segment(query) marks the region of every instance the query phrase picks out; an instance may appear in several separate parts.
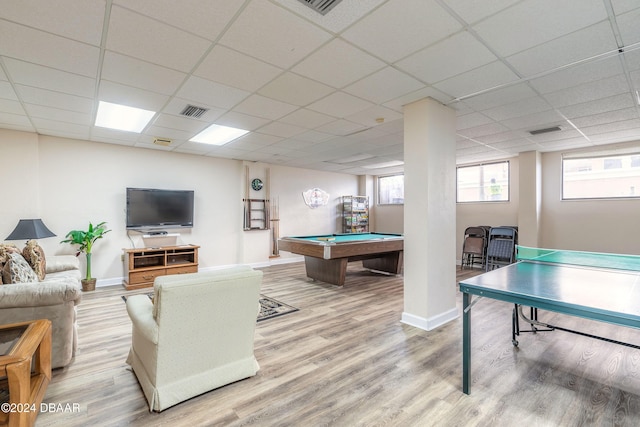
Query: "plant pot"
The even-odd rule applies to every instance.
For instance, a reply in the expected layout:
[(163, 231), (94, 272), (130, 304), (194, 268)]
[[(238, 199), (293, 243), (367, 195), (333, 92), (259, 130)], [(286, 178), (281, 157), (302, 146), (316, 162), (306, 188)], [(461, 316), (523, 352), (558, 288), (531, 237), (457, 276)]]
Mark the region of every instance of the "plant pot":
[(82, 290), (85, 291), (94, 291), (95, 289), (96, 282), (96, 278), (92, 278), (90, 279), (81, 279), (82, 286)]

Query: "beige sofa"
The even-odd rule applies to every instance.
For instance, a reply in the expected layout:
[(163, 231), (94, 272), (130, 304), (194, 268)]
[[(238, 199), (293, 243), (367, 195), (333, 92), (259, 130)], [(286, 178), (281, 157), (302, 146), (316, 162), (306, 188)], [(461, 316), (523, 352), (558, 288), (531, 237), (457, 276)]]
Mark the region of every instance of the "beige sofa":
[(157, 277), (154, 283), (154, 302), (146, 295), (137, 295), (127, 298), (127, 310), (132, 322), (132, 344), (127, 362), (132, 367), (152, 411), (160, 411), (190, 398), (230, 383), (255, 375), (259, 368), (254, 352), (254, 336), (262, 273), (246, 265), (215, 271)]
[(52, 323), (52, 368), (64, 367), (71, 362), (77, 348), (77, 334), (76, 307), (81, 300), (82, 294), (80, 280), (81, 276), (78, 258), (72, 255), (62, 255), (60, 256), (48, 256), (46, 260), (46, 275), (43, 281), (0, 285), (0, 324), (5, 324), (38, 319), (49, 319)]

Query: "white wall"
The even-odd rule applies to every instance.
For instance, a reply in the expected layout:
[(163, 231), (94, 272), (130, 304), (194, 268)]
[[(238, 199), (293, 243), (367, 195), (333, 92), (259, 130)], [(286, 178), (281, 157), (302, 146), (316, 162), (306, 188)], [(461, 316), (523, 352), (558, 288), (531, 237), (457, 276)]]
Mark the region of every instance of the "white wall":
[[(125, 187), (142, 187), (195, 190), (194, 228), (176, 231), (181, 233), (180, 242), (200, 245), (200, 267), (204, 268), (243, 263), (269, 263), (270, 236), (268, 231), (243, 231), (244, 166), (241, 161), (91, 142), (43, 136), (31, 133), (0, 130), (0, 141), (5, 177), (3, 202), (0, 206), (0, 240), (9, 234), (21, 218), (40, 218), (58, 237), (39, 240), (47, 254), (75, 253), (73, 246), (59, 244), (69, 230), (86, 228), (89, 222), (106, 221), (112, 231), (96, 244), (93, 253), (93, 275), (99, 279), (99, 284), (119, 283), (123, 275), (122, 248), (144, 247), (140, 234), (125, 230)], [(358, 176), (271, 165), (271, 195), (280, 197), (280, 236), (338, 232), (338, 196), (357, 193)], [(302, 191), (314, 187), (321, 188), (331, 194), (329, 205), (315, 209), (308, 208), (303, 202)], [(283, 259), (291, 255), (281, 252)], [(7, 242), (21, 245), (25, 242)]]

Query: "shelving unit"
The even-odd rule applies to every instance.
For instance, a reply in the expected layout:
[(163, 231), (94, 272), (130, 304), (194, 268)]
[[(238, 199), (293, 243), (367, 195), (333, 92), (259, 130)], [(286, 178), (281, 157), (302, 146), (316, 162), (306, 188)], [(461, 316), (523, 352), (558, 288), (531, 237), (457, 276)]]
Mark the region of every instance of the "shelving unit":
[(360, 233), (369, 231), (369, 200), (368, 196), (342, 196), (343, 233)]
[(199, 246), (191, 245), (183, 246), (170, 246), (157, 248), (125, 249), (125, 280), (123, 286), (128, 290), (151, 287), (156, 277), (160, 276), (178, 274), (193, 273), (198, 271), (198, 252)]

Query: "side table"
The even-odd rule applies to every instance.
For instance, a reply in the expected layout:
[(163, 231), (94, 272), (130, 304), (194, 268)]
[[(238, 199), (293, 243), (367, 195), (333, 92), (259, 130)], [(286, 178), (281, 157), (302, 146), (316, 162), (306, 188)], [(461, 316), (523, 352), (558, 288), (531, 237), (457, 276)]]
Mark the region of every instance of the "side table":
[(45, 319), (4, 325), (0, 325), (0, 388), (8, 391), (9, 401), (1, 403), (0, 418), (0, 425), (7, 425), (11, 427), (33, 426), (47, 387), (51, 378), (51, 322)]

